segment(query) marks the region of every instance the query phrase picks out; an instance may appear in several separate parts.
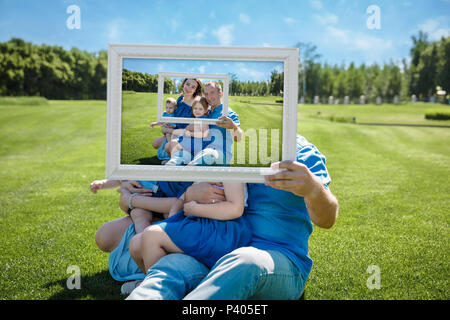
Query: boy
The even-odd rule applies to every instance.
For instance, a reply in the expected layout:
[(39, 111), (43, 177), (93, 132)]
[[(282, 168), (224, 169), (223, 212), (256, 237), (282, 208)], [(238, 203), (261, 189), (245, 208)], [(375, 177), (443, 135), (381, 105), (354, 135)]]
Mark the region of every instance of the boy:
[[(173, 117), (175, 116), (174, 112), (177, 107), (177, 103), (175, 99), (170, 97), (166, 99), (166, 102), (165, 106), (166, 110), (163, 114), (163, 117)], [(177, 124), (173, 123), (157, 122), (152, 122), (150, 127), (159, 126), (166, 126), (171, 128), (175, 128)], [(162, 141), (158, 141), (160, 140), (164, 137), (160, 137), (155, 139), (152, 144), (154, 145), (160, 143), (158, 144), (162, 144)], [(166, 132), (165, 136), (165, 138), (168, 141), (172, 140), (171, 139), (171, 134)]]

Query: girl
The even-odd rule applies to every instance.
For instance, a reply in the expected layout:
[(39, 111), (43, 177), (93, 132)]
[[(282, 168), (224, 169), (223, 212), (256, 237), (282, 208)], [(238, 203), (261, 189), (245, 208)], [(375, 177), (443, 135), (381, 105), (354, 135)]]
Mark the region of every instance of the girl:
[(225, 182), (222, 187), (225, 194), (225, 201), (221, 201), (210, 204), (200, 204), (194, 201), (185, 203), (185, 193), (175, 202), (170, 211), (168, 219), (159, 222), (149, 227), (141, 234), (139, 238), (135, 237), (130, 244), (130, 253), (138, 266), (144, 273), (162, 257), (169, 253), (185, 253), (195, 258), (209, 267), (213, 266), (218, 259), (237, 248), (248, 245), (251, 235), (247, 220), (242, 216), (246, 199), (245, 183)]
[[(203, 139), (208, 137), (208, 124), (194, 123), (189, 125), (184, 129), (180, 129), (174, 130), (172, 134), (174, 137), (179, 136), (178, 143), (172, 142), (173, 147), (171, 151), (171, 159), (165, 165), (180, 165), (189, 163), (192, 159), (203, 147)], [(204, 97), (197, 96), (192, 103), (192, 112), (195, 118), (207, 118), (206, 115), (208, 111), (208, 103)], [(193, 152), (196, 147), (198, 149), (197, 152)]]

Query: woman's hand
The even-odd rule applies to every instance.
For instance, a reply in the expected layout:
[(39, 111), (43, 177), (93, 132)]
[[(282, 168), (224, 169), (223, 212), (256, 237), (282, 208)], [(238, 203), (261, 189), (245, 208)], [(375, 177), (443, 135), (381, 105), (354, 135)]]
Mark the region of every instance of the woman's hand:
[[(130, 180), (131, 181), (123, 181), (121, 185), (122, 189), (124, 189), (130, 192), (131, 193), (139, 193), (143, 195), (150, 196), (154, 195), (153, 194), (153, 191), (142, 187), (139, 182)], [(120, 188), (118, 191), (121, 192), (122, 192)]]
[(224, 190), (217, 187), (223, 187), (223, 183), (215, 183), (204, 182), (200, 183), (196, 183), (191, 185), (186, 191), (186, 202), (193, 201), (204, 204), (212, 204), (221, 201), (225, 201), (225, 195)]

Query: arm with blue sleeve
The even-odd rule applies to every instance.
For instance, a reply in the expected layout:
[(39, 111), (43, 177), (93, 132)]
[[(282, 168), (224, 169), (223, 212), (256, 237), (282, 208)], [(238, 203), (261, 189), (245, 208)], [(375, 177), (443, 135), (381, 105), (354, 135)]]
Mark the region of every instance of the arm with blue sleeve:
[(276, 169), (281, 169), (282, 171), (273, 175), (266, 176), (265, 180), (265, 184), (274, 188), (292, 192), (294, 194), (304, 198), (308, 213), (312, 222), (316, 225), (323, 228), (331, 228), (334, 224), (337, 218), (338, 212), (338, 202), (327, 186), (331, 180), (329, 177), (328, 172), (325, 166), (325, 157), (318, 151), (316, 147), (310, 144), (297, 144), (297, 157), (296, 161), (283, 161), (272, 164), (271, 168)]

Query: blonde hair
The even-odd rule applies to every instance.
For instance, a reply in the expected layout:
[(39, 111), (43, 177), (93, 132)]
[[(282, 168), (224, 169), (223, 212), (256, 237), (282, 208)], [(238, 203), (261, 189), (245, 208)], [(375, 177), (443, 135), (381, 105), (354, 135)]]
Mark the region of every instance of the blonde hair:
[(177, 104), (177, 103), (175, 99), (170, 97), (166, 99), (166, 104), (169, 103), (173, 104), (176, 108)]

